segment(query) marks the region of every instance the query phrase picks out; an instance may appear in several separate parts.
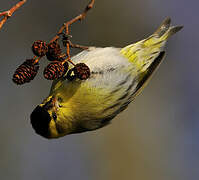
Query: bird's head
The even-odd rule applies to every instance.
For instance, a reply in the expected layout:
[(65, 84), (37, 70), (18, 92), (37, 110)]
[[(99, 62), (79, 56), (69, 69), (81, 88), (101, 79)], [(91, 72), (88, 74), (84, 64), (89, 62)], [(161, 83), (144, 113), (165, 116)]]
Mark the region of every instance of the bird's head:
[[(65, 135), (70, 133), (70, 124), (67, 118), (68, 117), (64, 117), (65, 113), (63, 115), (63, 106), (62, 101), (63, 101), (61, 97), (58, 97), (54, 95), (52, 96), (50, 96), (43, 101), (43, 103), (42, 103), (35, 108), (31, 114), (30, 118), (31, 120), (32, 127), (33, 127), (36, 133), (48, 139), (61, 137)], [(68, 121), (68, 123), (67, 123), (64, 121)]]

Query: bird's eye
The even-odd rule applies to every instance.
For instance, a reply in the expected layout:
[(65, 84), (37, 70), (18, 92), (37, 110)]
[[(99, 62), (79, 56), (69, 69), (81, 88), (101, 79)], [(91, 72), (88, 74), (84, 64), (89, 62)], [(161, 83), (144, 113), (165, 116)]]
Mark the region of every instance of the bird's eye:
[(60, 102), (62, 102), (63, 101), (61, 97), (59, 97), (56, 99)]
[(56, 113), (53, 112), (52, 116), (55, 121), (57, 120), (57, 116)]
[(60, 107), (62, 107), (61, 102), (62, 104), (63, 100), (61, 97), (57, 97), (58, 105)]

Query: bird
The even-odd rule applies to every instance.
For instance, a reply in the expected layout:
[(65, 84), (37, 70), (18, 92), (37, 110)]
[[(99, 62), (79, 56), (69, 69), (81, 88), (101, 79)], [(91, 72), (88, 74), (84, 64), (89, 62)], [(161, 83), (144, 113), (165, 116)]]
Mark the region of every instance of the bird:
[(70, 59), (75, 63), (85, 63), (90, 69), (90, 77), (85, 80), (75, 79), (77, 80), (70, 81), (65, 78), (64, 77), (53, 81), (50, 91), (49, 96), (40, 104), (34, 109), (30, 116), (32, 126), (36, 133), (48, 139), (52, 139), (62, 137), (66, 135), (86, 132), (96, 130), (106, 126), (110, 123), (112, 119), (127, 108), (127, 107), (143, 89), (159, 66), (165, 56), (165, 52), (164, 47), (169, 37), (181, 30), (184, 26), (171, 26), (171, 18), (166, 18), (155, 32), (147, 38), (122, 48), (110, 47), (89, 47), (88, 50), (84, 50)]

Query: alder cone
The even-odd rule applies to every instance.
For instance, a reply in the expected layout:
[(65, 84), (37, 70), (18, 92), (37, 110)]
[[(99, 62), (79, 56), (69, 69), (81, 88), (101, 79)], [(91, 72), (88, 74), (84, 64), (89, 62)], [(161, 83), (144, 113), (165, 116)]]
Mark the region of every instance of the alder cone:
[(61, 49), (60, 44), (59, 46), (58, 42), (54, 41), (48, 44), (48, 52), (46, 54), (47, 59), (50, 61), (55, 61), (59, 60), (62, 52)]
[(76, 64), (74, 68), (74, 72), (78, 79), (79, 78), (81, 80), (85, 80), (89, 78), (90, 76), (90, 70), (88, 66), (86, 64), (82, 63), (77, 63), (79, 64)]
[(63, 76), (65, 72), (65, 68), (63, 64), (61, 63), (63, 62), (54, 62), (50, 63), (44, 70), (44, 74), (43, 72), (45, 78), (49, 80), (55, 80), (60, 78), (63, 77)]
[(40, 57), (45, 56), (48, 50), (48, 47), (45, 41), (38, 40), (34, 42), (32, 46), (32, 50), (35, 55)]
[(39, 65), (38, 63), (34, 64), (35, 60), (33, 59), (27, 59), (26, 61), (17, 68), (13, 76), (13, 82), (17, 84), (17, 85), (21, 85), (25, 83), (27, 83), (34, 79), (39, 69)]

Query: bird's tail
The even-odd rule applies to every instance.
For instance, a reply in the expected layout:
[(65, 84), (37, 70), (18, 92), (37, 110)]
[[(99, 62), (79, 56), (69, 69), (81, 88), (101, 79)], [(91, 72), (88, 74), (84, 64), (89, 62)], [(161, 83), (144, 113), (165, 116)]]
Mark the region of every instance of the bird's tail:
[(165, 41), (171, 36), (179, 31), (184, 27), (182, 26), (171, 26), (171, 20), (170, 18), (166, 18), (159, 27), (152, 35), (153, 36), (151, 36), (145, 40), (144, 44), (147, 46), (149, 45), (150, 46), (154, 44), (160, 43)]
[(160, 54), (164, 49), (165, 44), (168, 38), (179, 31), (184, 27), (180, 26), (171, 26), (171, 20), (170, 18), (166, 18), (157, 30), (150, 36), (149, 37), (134, 44), (129, 45), (121, 49), (121, 54), (123, 54), (131, 63), (135, 65), (140, 72), (143, 72), (147, 70), (153, 62)]
[(171, 26), (171, 20), (170, 18), (166, 18), (162, 23), (158, 29), (154, 32), (154, 35), (158, 36), (161, 40), (166, 40), (171, 36), (179, 31), (184, 27), (182, 26)]
[(125, 56), (133, 65), (137, 72), (138, 82), (139, 82), (136, 91), (136, 95), (140, 92), (142, 88), (146, 85), (148, 81), (152, 76), (152, 75), (158, 67), (162, 61), (165, 55), (164, 48), (166, 42), (169, 37), (174, 34), (181, 30), (184, 27), (180, 26), (171, 26), (171, 18), (166, 18), (157, 30), (150, 36), (149, 37), (134, 44), (129, 45), (121, 49), (121, 54)]

